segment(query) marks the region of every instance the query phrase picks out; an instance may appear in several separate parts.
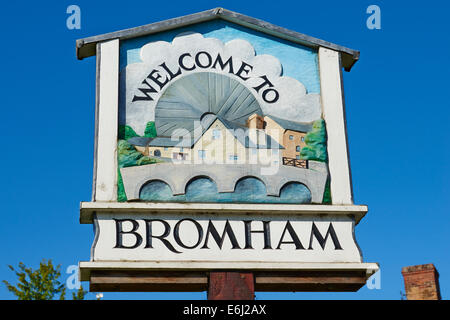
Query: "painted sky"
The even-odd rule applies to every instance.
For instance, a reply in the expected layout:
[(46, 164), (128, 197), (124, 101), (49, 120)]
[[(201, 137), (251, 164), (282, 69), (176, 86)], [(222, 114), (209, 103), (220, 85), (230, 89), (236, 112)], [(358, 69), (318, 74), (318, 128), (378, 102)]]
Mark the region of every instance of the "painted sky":
[[(64, 269), (88, 258), (93, 238), (92, 225), (79, 225), (79, 201), (90, 201), (92, 179), (95, 89), (95, 57), (79, 61), (75, 58), (75, 40), (81, 38), (168, 19), (220, 6), (293, 30), (361, 51), (361, 57), (350, 73), (344, 73), (347, 123), (355, 203), (369, 205), (369, 213), (356, 228), (356, 236), (365, 261), (381, 263), (381, 289), (372, 291), (365, 287), (355, 293), (257, 293), (257, 299), (400, 299), (400, 291), (404, 289), (400, 268), (414, 264), (434, 263), (439, 271), (442, 296), (447, 299), (450, 295), (450, 274), (449, 181), (450, 133), (448, 126), (450, 115), (448, 85), (450, 46), (447, 21), (450, 3), (432, 0), (423, 5), (397, 1), (346, 1), (344, 5), (335, 1), (308, 2), (276, 1), (172, 1), (168, 2), (114, 1), (79, 1), (73, 2), (3, 2), (0, 22), (3, 32), (0, 56), (3, 63), (0, 84), (2, 99), (2, 196), (0, 280), (14, 281), (14, 275), (6, 265), (18, 266), (19, 260), (35, 268), (43, 258), (52, 259)], [(206, 293), (104, 293), (104, 299), (205, 299)], [(66, 7), (72, 4), (80, 5), (82, 18), (80, 30), (67, 30), (66, 25)], [(376, 3), (381, 9), (381, 30), (369, 30), (366, 26), (366, 7)], [(15, 299), (4, 286), (0, 284), (0, 299)]]

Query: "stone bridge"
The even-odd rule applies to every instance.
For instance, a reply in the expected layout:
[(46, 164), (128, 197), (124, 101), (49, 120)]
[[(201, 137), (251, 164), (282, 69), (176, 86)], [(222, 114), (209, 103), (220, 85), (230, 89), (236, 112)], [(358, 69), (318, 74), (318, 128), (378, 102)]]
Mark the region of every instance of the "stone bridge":
[(296, 182), (304, 184), (311, 191), (311, 199), (312, 203), (321, 203), (323, 198), (324, 191), (328, 173), (326, 164), (314, 161), (309, 161), (309, 169), (295, 167), (282, 165), (274, 168), (257, 165), (239, 164), (206, 164), (202, 165), (196, 164), (159, 163), (139, 166), (122, 168), (121, 173), (125, 191), (128, 200), (139, 200), (141, 188), (148, 182), (157, 180), (162, 181), (168, 184), (172, 191), (173, 195), (180, 195), (185, 194), (187, 184), (196, 177), (208, 177), (215, 182), (219, 193), (228, 192), (234, 192), (236, 183), (241, 179), (245, 177), (254, 177), (260, 180), (265, 184), (267, 195), (274, 196), (279, 196), (283, 186), (291, 182)]

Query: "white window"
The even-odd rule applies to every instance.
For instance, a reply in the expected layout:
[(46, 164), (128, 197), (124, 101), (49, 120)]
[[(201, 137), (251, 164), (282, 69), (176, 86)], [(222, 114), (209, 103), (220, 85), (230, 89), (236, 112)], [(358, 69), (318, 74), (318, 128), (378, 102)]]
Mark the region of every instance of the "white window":
[(184, 150), (184, 148), (182, 147), (180, 147), (180, 152), (183, 152)]
[(198, 150), (198, 155), (199, 159), (205, 159), (206, 157), (206, 151), (204, 150)]
[(301, 140), (303, 143), (305, 139), (304, 135), (302, 138), (301, 136)]
[(221, 130), (219, 129), (213, 129), (212, 134), (212, 136), (213, 140), (220, 139), (221, 135)]
[(164, 150), (167, 151), (168, 149), (168, 147), (164, 147)]
[(278, 155), (279, 151), (278, 149), (272, 149), (272, 154), (274, 155)]
[(294, 136), (293, 138), (293, 135), (289, 135), (289, 140), (293, 140)]
[(237, 161), (238, 160), (238, 156), (236, 155), (230, 155), (229, 158), (230, 161)]

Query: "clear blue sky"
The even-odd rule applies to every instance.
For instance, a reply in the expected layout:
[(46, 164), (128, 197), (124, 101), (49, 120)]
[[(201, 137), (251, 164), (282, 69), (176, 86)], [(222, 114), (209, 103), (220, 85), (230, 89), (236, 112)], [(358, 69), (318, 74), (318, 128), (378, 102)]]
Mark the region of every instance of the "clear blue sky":
[[(400, 299), (400, 290), (404, 290), (401, 267), (434, 262), (440, 273), (442, 298), (450, 297), (450, 244), (449, 211), (450, 104), (449, 100), (450, 48), (448, 17), (450, 6), (447, 2), (430, 0), (419, 5), (406, 1), (211, 1), (77, 1), (4, 2), (2, 6), (0, 23), (2, 32), (1, 52), (2, 70), (0, 79), (3, 145), (0, 159), (2, 171), (2, 220), (0, 226), (0, 279), (16, 280), (7, 264), (17, 265), (20, 261), (35, 268), (43, 258), (51, 259), (65, 270), (68, 266), (88, 259), (93, 236), (92, 225), (79, 225), (79, 201), (90, 201), (92, 179), (95, 89), (95, 57), (79, 61), (75, 58), (75, 39), (147, 24), (220, 6), (290, 29), (361, 51), (361, 57), (350, 73), (344, 74), (349, 145), (353, 179), (355, 204), (368, 204), (369, 212), (356, 229), (356, 236), (366, 262), (379, 262), (381, 267), (381, 290), (363, 288), (355, 293), (257, 293), (257, 299)], [(105, 293), (103, 299), (205, 299), (206, 293)], [(72, 3), (81, 7), (81, 30), (67, 30), (66, 25), (66, 7)], [(381, 9), (381, 30), (369, 30), (366, 26), (366, 7), (376, 3)], [(14, 299), (12, 295), (0, 284), (0, 299)]]

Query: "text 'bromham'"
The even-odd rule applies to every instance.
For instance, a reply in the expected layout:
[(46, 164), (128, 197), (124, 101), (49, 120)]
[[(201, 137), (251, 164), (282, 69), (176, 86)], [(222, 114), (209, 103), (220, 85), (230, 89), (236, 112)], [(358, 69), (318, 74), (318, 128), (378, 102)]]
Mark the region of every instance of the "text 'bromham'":
[[(284, 221), (279, 233), (274, 236), (271, 232), (271, 221), (257, 221), (247, 220), (233, 221), (232, 225), (228, 219), (219, 227), (218, 221), (208, 220), (197, 221), (189, 218), (178, 220), (175, 224), (162, 219), (114, 219), (116, 240), (114, 248), (121, 249), (133, 249), (143, 246), (147, 249), (153, 249), (156, 244), (162, 245), (173, 253), (180, 253), (185, 250), (219, 248), (220, 250), (227, 249), (256, 249), (252, 241), (256, 234), (260, 234), (258, 240), (262, 240), (260, 249), (269, 250), (279, 250), (290, 245), (297, 250), (313, 250), (318, 247), (317, 242), (324, 251), (328, 241), (334, 250), (343, 250), (332, 222), (329, 222), (326, 232), (320, 231), (316, 223), (308, 224), (308, 229), (296, 230), (290, 220)], [(305, 239), (305, 235), (308, 242), (302, 244), (301, 238)], [(259, 226), (254, 225), (259, 222)]]

